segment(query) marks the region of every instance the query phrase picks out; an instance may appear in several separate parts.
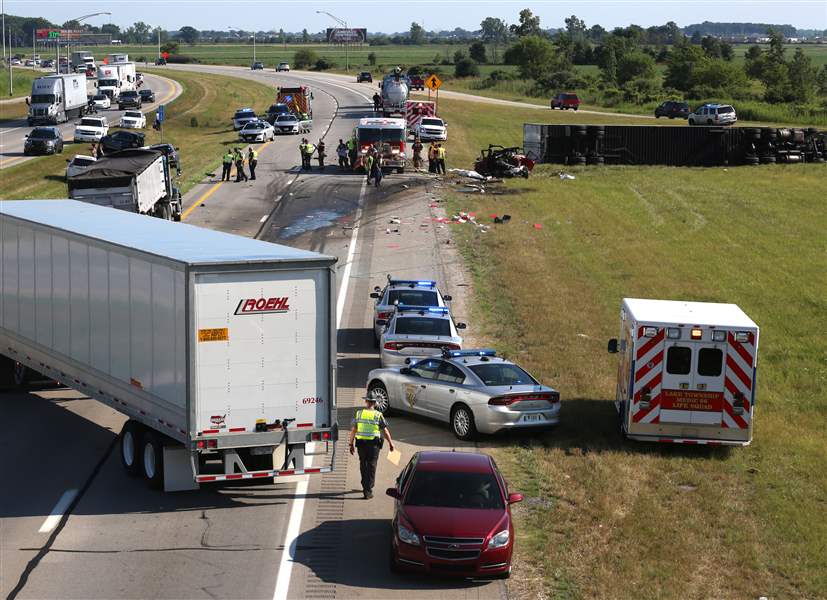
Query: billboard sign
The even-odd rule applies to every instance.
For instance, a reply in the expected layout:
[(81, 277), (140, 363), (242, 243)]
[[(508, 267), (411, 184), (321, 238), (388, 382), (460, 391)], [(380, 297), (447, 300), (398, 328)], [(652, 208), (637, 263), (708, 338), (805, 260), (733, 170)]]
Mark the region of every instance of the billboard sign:
[(82, 30), (73, 30), (53, 28), (39, 28), (35, 30), (35, 37), (37, 42), (70, 42), (82, 44), (108, 44), (111, 39), (111, 34), (98, 34), (92, 33)]
[(346, 43), (351, 44), (362, 44), (367, 42), (367, 34), (365, 28), (327, 28), (326, 33), (326, 42), (332, 44), (342, 44)]

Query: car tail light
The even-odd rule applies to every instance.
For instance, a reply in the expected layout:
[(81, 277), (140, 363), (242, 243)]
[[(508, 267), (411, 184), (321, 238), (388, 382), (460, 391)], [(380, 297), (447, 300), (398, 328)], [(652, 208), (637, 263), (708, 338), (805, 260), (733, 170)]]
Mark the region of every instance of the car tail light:
[(328, 431), (321, 432), (311, 432), (311, 441), (326, 441), (331, 439), (330, 432)]
[(399, 350), (402, 346), (401, 344), (394, 342), (386, 342), (384, 345), (384, 349), (391, 350)]
[(552, 393), (541, 393), (519, 394), (490, 398), (488, 404), (494, 406), (509, 406), (515, 403), (525, 401), (546, 401), (551, 404), (557, 404), (560, 400), (559, 393), (554, 392)]
[(383, 320), (387, 320), (391, 318), (393, 316), (393, 312), (391, 311), (387, 311), (383, 312), (379, 312), (377, 316), (377, 319)]
[(213, 448), (217, 448), (217, 439), (210, 439), (206, 440), (197, 440), (197, 449)]

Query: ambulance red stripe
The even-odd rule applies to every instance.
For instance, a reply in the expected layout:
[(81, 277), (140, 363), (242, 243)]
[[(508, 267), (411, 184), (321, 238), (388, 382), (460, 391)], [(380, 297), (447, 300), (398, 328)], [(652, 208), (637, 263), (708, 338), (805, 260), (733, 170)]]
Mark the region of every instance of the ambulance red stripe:
[(724, 384), (726, 389), (731, 393), (733, 397), (739, 394), (743, 397), (743, 404), (745, 412), (749, 413), (750, 408), (749, 406), (750, 402), (748, 397), (742, 393), (731, 379), (725, 378)]
[[(732, 420), (736, 423), (739, 428), (744, 429), (748, 428), (748, 425), (741, 416), (734, 414), (732, 407), (728, 402), (723, 402), (723, 407), (725, 411)], [(727, 427), (726, 421), (722, 419), (722, 426)]]
[(663, 340), (665, 331), (664, 329), (660, 329), (660, 331), (653, 337), (639, 348), (635, 359), (640, 360), (644, 356)]
[(753, 365), (753, 357), (746, 349), (742, 344), (736, 341), (734, 335), (730, 333), (729, 336), (729, 345), (737, 352), (747, 365), (750, 369)]
[(649, 387), (650, 393), (661, 384), (662, 378), (662, 372), (658, 372), (647, 384), (646, 386), (642, 386), (636, 390), (634, 397), (634, 401), (637, 403), (639, 401), (642, 394), (643, 387)]
[(657, 354), (647, 363), (643, 364), (637, 371), (635, 375), (635, 383), (639, 382), (645, 375), (651, 371), (662, 362), (663, 357), (663, 353), (662, 351)]
[(649, 409), (641, 409), (633, 415), (633, 421), (637, 423), (641, 421), (654, 410), (659, 407), (660, 398), (660, 394), (659, 394), (650, 400), (650, 405)]
[(727, 369), (736, 375), (738, 378), (748, 390), (752, 390), (752, 382), (750, 377), (745, 374), (741, 368), (730, 355), (727, 355), (726, 362)]

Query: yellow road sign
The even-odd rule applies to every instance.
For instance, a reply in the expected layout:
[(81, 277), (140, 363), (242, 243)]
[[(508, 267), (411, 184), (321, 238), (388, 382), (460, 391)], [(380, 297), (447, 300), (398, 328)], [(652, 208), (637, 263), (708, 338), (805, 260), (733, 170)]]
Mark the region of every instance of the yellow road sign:
[(432, 90), (437, 90), (441, 86), (442, 82), (435, 74), (433, 74), (425, 80), (425, 85)]

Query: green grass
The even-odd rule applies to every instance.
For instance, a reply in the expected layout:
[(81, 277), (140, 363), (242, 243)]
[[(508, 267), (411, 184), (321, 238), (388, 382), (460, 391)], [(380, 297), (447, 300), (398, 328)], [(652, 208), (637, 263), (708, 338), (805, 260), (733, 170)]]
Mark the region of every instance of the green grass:
[[(526, 490), (529, 499), (517, 507), (517, 567), (509, 587), (519, 597), (648, 598), (699, 597), (827, 597), (827, 522), (822, 517), (827, 497), (827, 438), (827, 358), (822, 333), (827, 306), (825, 165), (802, 165), (722, 168), (596, 167), (569, 169), (578, 179), (564, 182), (555, 175), (560, 165), (540, 165), (530, 179), (507, 181), (504, 195), (448, 193), (450, 211), (474, 211), (486, 222), (491, 214), (512, 214), (511, 222), (481, 234), (475, 227), (456, 225), (458, 241), (474, 278), (474, 319), (486, 341), (516, 359), (547, 384), (557, 387), (564, 398), (562, 423), (553, 433), (488, 440), (515, 490)], [(617, 335), (619, 306), (623, 296), (736, 302), (762, 327), (754, 442), (747, 448), (717, 449), (649, 444), (621, 440), (613, 405), (617, 359), (605, 353), (606, 340)], [(451, 123), (450, 166), (464, 166), (485, 143), (521, 144), (521, 125), (537, 112), (490, 107), (478, 112), (465, 104), (445, 102), (441, 114)]]
[(5, 100), (11, 98), (18, 98), (28, 96), (31, 91), (32, 81), (37, 78), (43, 76), (43, 72), (24, 67), (12, 67), (12, 88), (13, 94), (9, 95), (9, 73), (7, 68), (0, 67), (0, 100)]
[[(272, 90), (267, 85), (247, 81), (243, 86), (237, 85), (237, 79), (224, 76), (190, 73), (179, 71), (158, 71), (161, 75), (177, 80), (184, 88), (183, 94), (167, 106), (163, 140), (179, 146), (183, 170), (180, 184), (183, 194), (204, 178), (206, 173), (220, 167), (220, 159), (226, 147), (237, 145), (237, 133), (232, 130), (231, 119), (235, 106), (252, 106), (259, 110), (265, 110), (272, 98)], [(63, 155), (38, 158), (3, 170), (0, 179), (0, 199), (61, 198), (67, 195), (64, 179), (66, 160), (75, 154), (89, 154), (89, 145), (67, 143)], [(160, 135), (148, 127), (145, 131), (147, 145), (160, 142)], [(155, 113), (149, 113), (146, 121), (152, 122)]]

